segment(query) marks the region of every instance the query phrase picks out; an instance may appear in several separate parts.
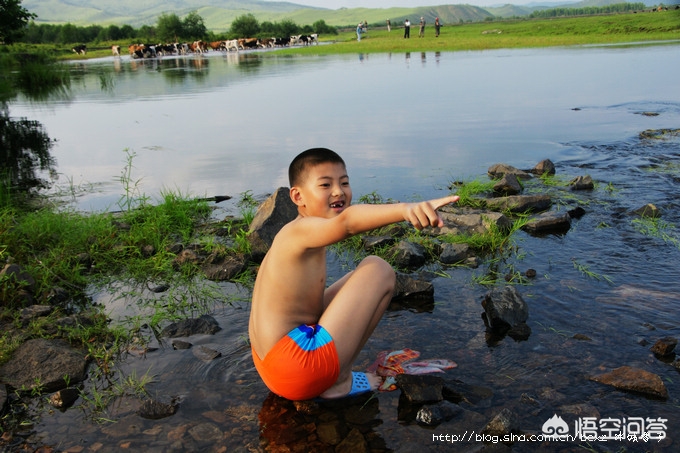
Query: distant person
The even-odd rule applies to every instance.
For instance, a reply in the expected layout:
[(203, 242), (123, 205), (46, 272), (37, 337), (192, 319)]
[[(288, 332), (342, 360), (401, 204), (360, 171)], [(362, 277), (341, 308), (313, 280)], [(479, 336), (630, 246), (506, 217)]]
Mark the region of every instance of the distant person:
[(404, 23), (404, 38), (410, 38), (410, 30), (411, 24), (409, 20), (410, 19), (406, 19)]
[(440, 21), (438, 17), (436, 17), (434, 25), (435, 29), (435, 37), (438, 37), (440, 34), (440, 29), (441, 25)]
[(392, 31), (391, 30), (391, 24), (390, 19), (387, 19), (386, 22), (388, 32)]
[(362, 23), (360, 22), (357, 27), (356, 31), (357, 37), (357, 41), (361, 41), (361, 35), (363, 31)]
[(425, 26), (426, 22), (423, 16), (420, 18), (419, 29), (419, 36), (420, 38), (424, 37)]
[(365, 33), (367, 32), (367, 28), (368, 24), (367, 20), (365, 20), (364, 19), (363, 24), (362, 30), (364, 34)]

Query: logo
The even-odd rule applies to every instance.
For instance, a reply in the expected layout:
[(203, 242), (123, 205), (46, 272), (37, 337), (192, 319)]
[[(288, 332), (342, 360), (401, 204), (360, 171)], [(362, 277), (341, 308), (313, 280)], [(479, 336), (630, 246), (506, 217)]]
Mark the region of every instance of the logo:
[(554, 414), (554, 416), (546, 421), (542, 427), (542, 431), (545, 436), (550, 438), (553, 440), (558, 440), (566, 437), (569, 433), (569, 426), (561, 417)]

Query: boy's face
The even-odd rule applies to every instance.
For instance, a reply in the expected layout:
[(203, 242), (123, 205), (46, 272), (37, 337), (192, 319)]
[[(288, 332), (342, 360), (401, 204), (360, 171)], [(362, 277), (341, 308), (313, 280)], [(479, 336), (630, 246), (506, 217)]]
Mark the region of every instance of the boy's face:
[(329, 218), (336, 216), (351, 204), (352, 192), (345, 166), (339, 163), (323, 163), (307, 168), (301, 184), (291, 189), (291, 197), (298, 207), (302, 215)]

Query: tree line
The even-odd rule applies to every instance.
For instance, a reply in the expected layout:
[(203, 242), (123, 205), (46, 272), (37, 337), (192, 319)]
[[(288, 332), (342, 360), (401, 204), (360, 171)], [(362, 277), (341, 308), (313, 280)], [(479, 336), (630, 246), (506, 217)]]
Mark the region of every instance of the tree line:
[(592, 6), (575, 8), (563, 7), (552, 8), (543, 10), (535, 11), (530, 14), (528, 18), (546, 18), (570, 16), (595, 15), (600, 14), (610, 14), (644, 10), (646, 7), (644, 3), (639, 2), (637, 3), (620, 3), (602, 6)]
[(174, 13), (165, 13), (159, 16), (155, 25), (143, 25), (138, 28), (128, 25), (112, 25), (104, 26), (98, 25), (78, 26), (71, 24), (39, 24), (34, 21), (27, 23), (21, 34), (16, 36), (15, 41), (33, 44), (61, 44), (106, 42), (113, 41), (146, 42), (172, 42), (202, 40), (212, 41), (254, 37), (286, 37), (299, 34), (338, 34), (337, 28), (329, 26), (322, 19), (313, 24), (301, 26), (290, 20), (275, 22), (266, 21), (261, 23), (250, 13), (237, 17), (232, 23), (228, 32), (219, 35), (207, 29), (203, 19), (195, 10), (182, 18)]

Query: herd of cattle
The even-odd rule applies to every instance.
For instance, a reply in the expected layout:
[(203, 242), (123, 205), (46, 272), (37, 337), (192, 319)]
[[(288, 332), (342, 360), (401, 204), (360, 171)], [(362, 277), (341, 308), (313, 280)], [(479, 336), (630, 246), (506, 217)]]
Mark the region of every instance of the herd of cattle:
[[(318, 34), (312, 34), (310, 35), (299, 35), (286, 38), (251, 38), (215, 41), (211, 42), (197, 41), (190, 43), (152, 44), (133, 44), (128, 47), (128, 52), (132, 58), (154, 58), (169, 55), (177, 55), (200, 54), (210, 51), (222, 51), (226, 52), (260, 48), (269, 48), (290, 46), (297, 45), (307, 45), (318, 44)], [(115, 45), (111, 48), (114, 56), (121, 56), (121, 46)], [(85, 54), (86, 49), (84, 45), (74, 47), (73, 52)]]

